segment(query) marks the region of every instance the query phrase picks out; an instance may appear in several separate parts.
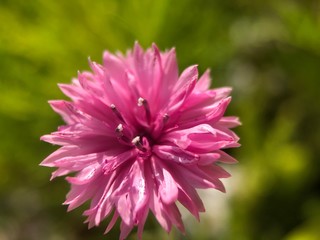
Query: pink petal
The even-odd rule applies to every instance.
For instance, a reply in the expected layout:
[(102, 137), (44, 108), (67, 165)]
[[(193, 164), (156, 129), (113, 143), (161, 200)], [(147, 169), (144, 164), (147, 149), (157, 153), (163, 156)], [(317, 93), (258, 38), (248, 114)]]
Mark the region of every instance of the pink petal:
[(219, 190), (224, 191), (224, 189), (223, 185), (219, 179), (220, 175), (219, 175), (214, 172), (212, 172), (216, 174), (212, 177), (208, 176), (206, 172), (202, 171), (201, 169), (194, 166), (192, 168), (190, 167), (185, 167), (184, 171), (182, 172), (181, 170), (181, 174), (184, 179), (188, 179), (188, 182), (192, 187), (197, 188), (205, 189), (208, 188), (214, 188)]
[(72, 103), (62, 100), (52, 100), (50, 101), (49, 102), (50, 106), (52, 107), (54, 111), (61, 115), (66, 123), (71, 124), (77, 123), (81, 119), (81, 115), (80, 114), (76, 109)]
[(88, 183), (92, 181), (96, 178), (101, 174), (102, 174), (101, 167), (102, 166), (98, 163), (87, 166), (88, 167), (83, 168), (75, 177), (67, 177), (66, 180), (70, 183), (76, 185), (83, 185)]
[(185, 230), (184, 225), (181, 218), (181, 214), (179, 210), (175, 204), (173, 203), (171, 204), (166, 206), (165, 209), (166, 212), (168, 216), (173, 224), (174, 225), (184, 234), (185, 234)]
[(106, 234), (112, 229), (116, 222), (119, 217), (119, 214), (115, 211), (113, 216), (108, 225), (104, 233), (105, 234)]
[(155, 158), (151, 158), (153, 170), (156, 177), (155, 178), (159, 187), (159, 194), (161, 198), (162, 201), (167, 204), (170, 204), (177, 200), (178, 194), (178, 188), (174, 180), (171, 175), (171, 173), (167, 170), (165, 165), (161, 163), (161, 159)]
[(143, 231), (145, 223), (146, 222), (149, 211), (149, 210), (148, 206), (146, 207), (141, 211), (139, 216), (137, 235), (139, 240), (143, 239), (142, 238)]
[(211, 84), (210, 70), (208, 70), (210, 69), (206, 70), (204, 74), (201, 76), (196, 85), (195, 88), (196, 91), (204, 92), (204, 91), (208, 90)]
[(229, 96), (232, 90), (232, 88), (228, 87), (221, 87), (223, 88), (218, 88), (214, 89), (216, 93), (216, 101), (223, 99)]
[(219, 161), (224, 163), (233, 164), (237, 163), (238, 162), (237, 160), (226, 153), (220, 150), (219, 150), (216, 152), (220, 154), (220, 156)]
[(133, 207), (130, 201), (128, 193), (120, 196), (117, 202), (117, 210), (122, 220), (125, 225), (130, 226), (134, 225), (133, 224), (133, 214), (132, 210)]
[(238, 117), (222, 117), (219, 121), (219, 125), (221, 125), (227, 128), (233, 128), (238, 126), (241, 125), (241, 122), (240, 122)]
[(184, 113), (182, 113), (179, 119), (179, 127), (182, 128), (188, 128), (204, 123), (212, 122), (214, 123), (221, 119), (221, 118), (225, 112), (231, 100), (231, 98), (227, 98), (217, 102), (217, 103), (206, 108), (204, 107), (198, 108), (194, 108), (187, 110), (186, 109)]
[(201, 154), (199, 155), (199, 159), (198, 164), (201, 165), (209, 165), (218, 161), (222, 161), (220, 160), (221, 156), (222, 155), (217, 152), (216, 153), (214, 152), (209, 152), (211, 153), (207, 153)]
[(195, 66), (190, 67), (183, 71), (176, 85), (175, 85), (173, 90), (174, 94), (171, 96), (170, 101), (168, 105), (169, 111), (169, 115), (183, 105), (183, 104), (185, 100), (190, 94), (193, 90), (196, 84), (196, 83), (198, 76), (198, 72), (196, 64)]
[(119, 240), (124, 240), (126, 239), (133, 228), (133, 225), (128, 225), (123, 221), (122, 220), (120, 227), (120, 229), (121, 231)]
[(177, 163), (188, 164), (193, 164), (197, 163), (199, 159), (199, 155), (187, 151), (175, 146), (163, 145), (156, 145), (153, 147), (153, 151), (160, 159), (172, 161)]
[(150, 208), (157, 220), (165, 231), (170, 232), (172, 227), (172, 224), (168, 216), (166, 215), (164, 210), (162, 209), (164, 208), (158, 195), (154, 192), (153, 193), (151, 196), (150, 203)]
[(200, 124), (200, 125), (184, 130), (173, 131), (167, 134), (162, 140), (171, 141), (181, 148), (190, 151), (194, 151), (200, 153), (204, 153), (214, 151), (232, 144), (234, 144), (237, 140), (223, 131), (216, 129), (211, 126), (207, 124)]
[(79, 86), (68, 84), (58, 84), (58, 85), (60, 89), (65, 95), (74, 100), (81, 99), (81, 98), (85, 98), (84, 96), (88, 95), (87, 94), (86, 92), (82, 90)]

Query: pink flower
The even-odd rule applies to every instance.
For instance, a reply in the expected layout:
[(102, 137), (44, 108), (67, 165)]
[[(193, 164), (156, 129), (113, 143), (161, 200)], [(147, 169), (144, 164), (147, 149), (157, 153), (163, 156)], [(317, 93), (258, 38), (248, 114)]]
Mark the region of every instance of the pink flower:
[(138, 237), (141, 238), (145, 221), (150, 210), (164, 229), (169, 232), (173, 224), (183, 233), (184, 227), (180, 213), (176, 205), (178, 201), (197, 218), (205, 209), (196, 189), (213, 188), (221, 191), (225, 191), (220, 179), (230, 176), (217, 163), (236, 163), (235, 159), (225, 153), (222, 149), (240, 146), (237, 142), (239, 138), (229, 129), (239, 125), (238, 117), (223, 117), (230, 100), (230, 88), (221, 88), (209, 90), (211, 80), (207, 70), (199, 80), (197, 66), (188, 67), (179, 76), (175, 53), (175, 49), (160, 53), (156, 45), (145, 51), (136, 43), (133, 50), (124, 55), (119, 52), (115, 55), (105, 52), (103, 56), (103, 66), (90, 61), (91, 72), (82, 72), (69, 84), (59, 84), (62, 91), (72, 101), (54, 100), (49, 102), (54, 111), (61, 115), (66, 123), (55, 132), (42, 136), (42, 140), (62, 147), (47, 157), (40, 165), (59, 168), (52, 174), (52, 178), (75, 172), (75, 176), (69, 176), (65, 179), (72, 185), (64, 204), (69, 205), (67, 210), (72, 210), (87, 201), (91, 202), (90, 208), (84, 212), (90, 228), (97, 225), (109, 215), (113, 216), (107, 228), (106, 233), (112, 228), (119, 217), (122, 219), (120, 239), (125, 239), (133, 228), (137, 225)]

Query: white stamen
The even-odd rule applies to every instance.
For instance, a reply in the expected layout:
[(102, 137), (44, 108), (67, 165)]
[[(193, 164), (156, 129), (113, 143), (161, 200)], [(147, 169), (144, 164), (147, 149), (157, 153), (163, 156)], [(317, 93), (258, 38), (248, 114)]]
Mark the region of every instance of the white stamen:
[(143, 106), (146, 102), (146, 100), (144, 99), (145, 98), (139, 97), (138, 101), (138, 105), (139, 107)]
[(123, 125), (121, 124), (119, 124), (116, 129), (117, 132), (122, 132), (123, 130)]
[(135, 145), (136, 148), (143, 152), (146, 152), (147, 150), (143, 145), (141, 141), (141, 140), (140, 136), (137, 136), (130, 142)]
[(141, 145), (140, 140), (140, 136), (136, 136), (132, 141), (132, 142), (134, 145), (138, 145), (140, 143)]
[(143, 106), (145, 110), (146, 114), (147, 121), (150, 122), (151, 115), (149, 105), (147, 101), (148, 100), (143, 99), (145, 98), (139, 97), (138, 101), (138, 105), (139, 107)]

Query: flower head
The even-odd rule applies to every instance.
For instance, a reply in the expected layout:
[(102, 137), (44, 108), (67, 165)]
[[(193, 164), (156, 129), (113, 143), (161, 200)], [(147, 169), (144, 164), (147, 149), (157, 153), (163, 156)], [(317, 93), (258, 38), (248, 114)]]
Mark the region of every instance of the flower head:
[(119, 217), (122, 221), (120, 226), (121, 232), (120, 239), (125, 239), (133, 228), (137, 226), (140, 239), (149, 209), (163, 228), (169, 232), (173, 224), (184, 233), (184, 226), (176, 203), (179, 202), (197, 218), (205, 209), (196, 189), (211, 188), (224, 191), (224, 187), (220, 180), (230, 175), (217, 164), (217, 162), (232, 163), (237, 161), (221, 149), (237, 147), (239, 138), (229, 129), (239, 125), (238, 117), (223, 117), (230, 100), (230, 88), (221, 88), (209, 90), (210, 82), (209, 70), (198, 79), (197, 66), (188, 67), (179, 76), (175, 53), (175, 49), (161, 53), (155, 45), (145, 51), (136, 43), (133, 50), (124, 55), (120, 53), (115, 55), (105, 52), (102, 65), (90, 61), (91, 72), (79, 72), (78, 77), (69, 84), (59, 84), (62, 91), (72, 101), (54, 100), (49, 102), (54, 111), (61, 115), (66, 124), (59, 127), (57, 131), (41, 137), (43, 141), (62, 146), (48, 157), (40, 165), (59, 168), (52, 174), (52, 178), (72, 173), (76, 174), (65, 178), (72, 185), (65, 202), (70, 210), (76, 208), (85, 202), (90, 200), (90, 208), (84, 212), (90, 227), (96, 226), (109, 215), (114, 214), (105, 232), (111, 229)]

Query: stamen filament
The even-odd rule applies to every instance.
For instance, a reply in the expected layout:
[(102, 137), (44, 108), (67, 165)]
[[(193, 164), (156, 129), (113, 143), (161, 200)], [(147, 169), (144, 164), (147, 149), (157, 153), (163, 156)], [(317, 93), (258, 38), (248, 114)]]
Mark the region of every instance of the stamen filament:
[(146, 152), (147, 150), (143, 145), (141, 142), (141, 140), (140, 136), (137, 136), (131, 141), (133, 145), (134, 145), (141, 151)]
[(113, 103), (112, 105), (111, 103), (110, 107), (113, 112), (119, 119), (120, 120), (123, 122), (125, 122), (121, 114)]
[(145, 98), (139, 97), (138, 101), (138, 105), (139, 107), (143, 106), (146, 112), (147, 121), (150, 122), (151, 117), (150, 108), (148, 103), (147, 100), (143, 99)]
[(130, 143), (130, 139), (126, 136), (124, 135), (123, 131), (124, 129), (122, 124), (119, 124), (115, 130), (116, 133), (119, 140), (121, 140), (126, 143)]

